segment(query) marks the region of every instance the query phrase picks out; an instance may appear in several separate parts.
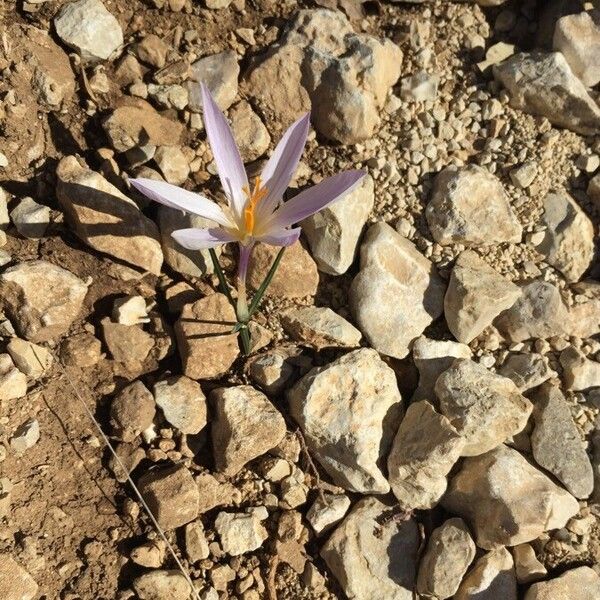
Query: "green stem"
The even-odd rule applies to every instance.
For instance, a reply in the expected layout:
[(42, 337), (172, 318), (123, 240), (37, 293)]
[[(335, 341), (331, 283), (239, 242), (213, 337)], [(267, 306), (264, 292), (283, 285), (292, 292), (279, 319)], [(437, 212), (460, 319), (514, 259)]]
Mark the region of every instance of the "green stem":
[(234, 309), (236, 309), (236, 303), (233, 298), (223, 272), (220, 266), (215, 250), (210, 247), (209, 252), (213, 265), (215, 271), (218, 277), (220, 284), (221, 289)]

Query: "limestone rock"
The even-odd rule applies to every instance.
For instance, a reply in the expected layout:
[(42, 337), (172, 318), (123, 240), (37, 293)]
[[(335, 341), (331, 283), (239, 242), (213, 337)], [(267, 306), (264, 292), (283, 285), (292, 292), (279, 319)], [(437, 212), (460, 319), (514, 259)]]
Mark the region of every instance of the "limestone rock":
[(359, 346), (361, 337), (360, 331), (342, 317), (327, 307), (320, 307), (311, 306), (286, 310), (281, 317), (284, 328), (295, 340), (313, 347), (317, 350), (333, 347), (351, 348)]
[(206, 538), (204, 528), (201, 521), (199, 520), (187, 524), (185, 527), (185, 546), (188, 559), (193, 563), (203, 560), (209, 557), (210, 553), (209, 544)]
[(351, 502), (348, 496), (341, 494), (337, 495), (331, 494), (324, 495), (325, 502), (318, 496), (315, 501), (309, 509), (306, 517), (317, 535), (321, 535), (328, 531), (343, 519), (351, 505)]
[(521, 394), (516, 386), (510, 379), (491, 373), (482, 366), (467, 359), (456, 359), (450, 368), (440, 375), (435, 385), (436, 394), (440, 402), (440, 410), (465, 440), (462, 456), (475, 456), (491, 450), (524, 428), (533, 408), (531, 402)]
[[(202, 229), (212, 227), (213, 223), (200, 216), (187, 213), (162, 205), (158, 208), (158, 222), (160, 230), (162, 249), (165, 261), (176, 272), (194, 277), (201, 277), (214, 271), (208, 250), (192, 251), (182, 247), (170, 235), (176, 230), (190, 228)], [(220, 254), (220, 248), (215, 249), (218, 257)]]
[(600, 595), (600, 578), (592, 568), (586, 566), (582, 566), (574, 569), (568, 570), (559, 577), (546, 581), (533, 584), (526, 593), (524, 600), (569, 600), (596, 600)]
[(112, 317), (115, 322), (119, 324), (128, 326), (139, 325), (150, 322), (148, 315), (148, 309), (144, 296), (136, 295), (138, 296), (125, 296), (115, 299), (113, 306)]
[(178, 122), (161, 115), (147, 102), (139, 98), (124, 97), (117, 102), (114, 111), (101, 123), (113, 147), (119, 152), (124, 152), (138, 146), (178, 146), (183, 130), (182, 124)]
[(334, 275), (339, 275), (345, 273), (354, 261), (358, 242), (367, 219), (374, 204), (374, 181), (368, 174), (356, 189), (346, 196), (302, 222), (303, 231), (308, 240), (312, 255), (321, 271)]
[(279, 346), (278, 347), (261, 354), (250, 357), (246, 364), (246, 366), (250, 379), (269, 395), (276, 395), (282, 392), (295, 373), (297, 365), (301, 360), (301, 350), (294, 346), (289, 347)]
[(289, 392), (289, 405), (291, 414), (301, 427), (308, 446), (314, 456), (322, 465), (338, 486), (361, 493), (387, 493), (390, 488), (379, 467), (380, 462), (389, 449), (398, 423), (401, 400), (394, 373), (373, 349), (360, 349), (351, 352), (323, 367), (314, 369), (301, 379)]
[(568, 313), (567, 308), (562, 299), (559, 289), (551, 283), (539, 278), (521, 286), (521, 295), (510, 309), (506, 310), (497, 317), (494, 324), (498, 330), (504, 337), (512, 342), (519, 342), (534, 338), (545, 338), (568, 333), (570, 319)]
[(261, 522), (267, 517), (268, 513), (264, 507), (250, 509), (245, 513), (232, 513), (220, 512), (215, 521), (215, 529), (219, 535), (223, 551), (233, 556), (237, 556), (258, 549), (267, 538), (268, 534)]
[(189, 101), (189, 109), (195, 112), (202, 112), (201, 82), (206, 85), (219, 108), (223, 111), (229, 108), (233, 103), (237, 95), (238, 87), (238, 78), (240, 70), (235, 52), (230, 50), (201, 58), (191, 65), (191, 79), (188, 83)]
[(19, 370), (32, 379), (37, 379), (46, 373), (52, 365), (53, 357), (51, 353), (45, 348), (16, 337), (11, 339), (6, 348), (12, 359)]
[(174, 376), (156, 383), (153, 390), (156, 403), (162, 410), (168, 422), (185, 434), (197, 434), (207, 424), (207, 414), (206, 399), (199, 384), (186, 376)]
[(516, 54), (494, 68), (494, 77), (507, 88), (513, 107), (535, 115), (546, 117), (553, 124), (574, 131), (583, 135), (595, 135), (600, 129), (600, 108), (590, 96), (584, 85), (573, 73), (565, 57), (560, 52), (550, 53), (533, 52)]
[(106, 8), (100, 0), (75, 0), (77, 1), (65, 4), (54, 19), (54, 25), (58, 36), (68, 46), (76, 50), (84, 61), (96, 62), (109, 59), (123, 43), (123, 33), (118, 21)]
[(458, 243), (469, 245), (486, 245), (507, 242), (520, 242), (522, 234), (522, 228), (508, 201), (508, 197), (499, 179), (483, 167), (475, 165), (469, 165), (461, 168), (447, 167), (436, 176), (432, 195), (425, 212), (428, 224), (435, 241), (443, 245)]
[(419, 535), (417, 525), (413, 519), (401, 521), (392, 518), (386, 519), (393, 511), (372, 496), (359, 501), (352, 511), (333, 533), (321, 551), (321, 555), (340, 584), (347, 597), (357, 600), (412, 600), (416, 573), (417, 554), (419, 545)]
[(29, 197), (25, 197), (19, 203), (10, 213), (11, 219), (19, 233), (24, 237), (31, 239), (35, 239), (43, 237), (50, 222), (50, 211), (49, 207), (39, 204)]
[(18, 456), (34, 446), (39, 441), (40, 435), (40, 429), (39, 422), (35, 419), (28, 419), (17, 428), (10, 440), (11, 448)]
[(563, 370), (563, 375), (566, 386), (568, 390), (580, 391), (595, 387), (600, 387), (600, 363), (589, 359), (574, 347), (570, 347), (561, 353), (560, 360)]
[(125, 387), (112, 401), (110, 412), (112, 425), (116, 437), (126, 442), (132, 442), (135, 437), (152, 425), (156, 411), (154, 398), (151, 393), (141, 381), (137, 381)]
[(109, 351), (111, 357), (117, 362), (129, 366), (134, 371), (141, 371), (142, 364), (146, 359), (154, 347), (155, 343), (153, 337), (139, 326), (130, 326), (114, 323), (107, 317), (101, 320), (101, 326), (105, 344)]
[(446, 521), (431, 533), (427, 546), (419, 567), (417, 583), (417, 590), (419, 594), (444, 600), (453, 596), (456, 592), (470, 564), (475, 556), (476, 548), (466, 525), (462, 519), (454, 518)]
[(491, 549), (501, 545), (512, 546), (533, 540), (546, 531), (563, 527), (579, 510), (579, 504), (573, 496), (553, 483), (550, 479), (536, 469), (517, 451), (503, 445), (483, 455), (465, 459), (460, 470), (451, 481), (448, 491), (442, 502), (445, 508), (467, 520), (475, 534), (477, 546), (486, 549)]
[(544, 211), (543, 222), (546, 226), (545, 237), (537, 248), (539, 252), (546, 256), (547, 262), (553, 266), (563, 274), (568, 281), (572, 282), (577, 281), (590, 265), (594, 252), (594, 226), (589, 218), (570, 195), (565, 192), (547, 194), (544, 203)]
[(32, 600), (37, 596), (38, 590), (38, 585), (28, 572), (20, 565), (7, 553), (2, 553), (0, 556), (0, 596), (5, 600)]
[(158, 36), (154, 34), (146, 34), (143, 38), (135, 47), (135, 52), (140, 61), (159, 69), (165, 66), (167, 54), (169, 50), (169, 46)]
[(140, 478), (138, 486), (142, 495), (149, 506), (161, 527), (166, 530), (176, 529), (196, 519), (199, 513), (200, 491), (189, 470), (183, 465), (157, 469), (149, 472)]
[(241, 101), (231, 108), (230, 113), (229, 112), (232, 125), (232, 130), (240, 151), (243, 162), (251, 162), (259, 158), (268, 150), (271, 140), (269, 133), (261, 119), (254, 111), (249, 103), (245, 101)]
[(531, 436), (531, 443), (534, 457), (537, 463), (551, 473), (577, 498), (586, 498), (592, 493), (594, 485), (593, 469), (568, 405), (559, 388), (545, 384), (538, 392), (535, 399), (534, 419), (535, 426)]
[(511, 379), (522, 393), (531, 389), (537, 387), (549, 379), (557, 376), (557, 373), (550, 368), (546, 359), (542, 354), (532, 353), (510, 353), (506, 360), (498, 370), (498, 374), (504, 377)]
[(217, 378), (227, 372), (239, 354), (237, 335), (231, 332), (236, 320), (235, 312), (223, 294), (213, 294), (184, 307), (179, 320), (175, 323), (175, 330), (179, 351), (182, 359), (184, 374), (193, 379), (206, 379)]
[(286, 434), (286, 427), (284, 418), (264, 395), (250, 386), (236, 386), (228, 388), (218, 388), (211, 393), (210, 399), (214, 412), (214, 416), (211, 427), (216, 468), (228, 475), (236, 475), (246, 463), (264, 454), (279, 444)]
[(444, 311), (448, 326), (453, 335), (461, 342), (468, 344), (487, 328), (501, 312), (511, 307), (520, 296), (520, 290), (517, 286), (500, 275), (490, 267), (472, 251), (465, 251), (458, 258), (452, 271), (444, 301)]
[(87, 291), (87, 285), (70, 271), (43, 260), (35, 260), (19, 263), (5, 270), (0, 277), (0, 287), (3, 303), (9, 317), (22, 337), (32, 342), (38, 343), (55, 339), (66, 333), (73, 322), (80, 314)]
[(313, 121), (316, 129), (328, 138), (344, 143), (355, 143), (370, 137), (380, 121), (379, 112), (383, 107), (389, 90), (400, 75), (402, 52), (390, 39), (382, 41), (364, 34), (355, 34), (347, 18), (339, 11), (317, 9), (299, 11), (281, 38), (253, 61), (244, 80), (244, 89), (253, 97), (270, 124), (269, 129), (280, 129), (294, 120), (313, 106)]
[(562, 53), (575, 75), (588, 87), (592, 87), (600, 82), (600, 14), (596, 11), (583, 11), (577, 14), (566, 15), (557, 20), (554, 32), (553, 45), (554, 50)]
[(27, 378), (25, 374), (16, 368), (9, 354), (0, 354), (0, 401), (5, 400), (11, 400), (23, 397), (27, 394)]
[(176, 146), (159, 146), (156, 150), (154, 156), (154, 160), (165, 180), (169, 183), (175, 185), (182, 185), (186, 180), (190, 172), (188, 160), (180, 147)]
[(477, 560), (474, 567), (466, 576), (455, 595), (453, 600), (500, 600), (517, 600), (517, 584), (512, 557), (506, 548), (498, 548), (487, 553)]
[(534, 549), (530, 544), (526, 543), (514, 547), (512, 550), (515, 565), (516, 577), (519, 584), (528, 583), (544, 578), (548, 572), (543, 564), (537, 559)]
[(87, 333), (82, 333), (70, 337), (65, 340), (61, 346), (60, 356), (65, 365), (70, 366), (78, 366), (83, 368), (93, 366), (99, 362), (101, 358), (101, 342), (91, 334)]
[(140, 600), (182, 600), (188, 600), (191, 592), (190, 586), (181, 571), (177, 570), (153, 570), (139, 576), (133, 580), (133, 587)]
[(141, 213), (137, 205), (99, 174), (82, 165), (74, 156), (68, 156), (60, 161), (57, 171), (57, 195), (69, 224), (80, 239), (97, 251), (102, 252), (157, 275), (160, 274), (163, 258), (157, 226)]
[(360, 271), (353, 281), (350, 290), (350, 306), (358, 326), (374, 349), (382, 353), (397, 358), (404, 358), (408, 353), (411, 342), (420, 335), (427, 326), (442, 313), (445, 286), (431, 262), (423, 256), (411, 242), (396, 232), (387, 224), (380, 222), (370, 226), (361, 248)]
[(464, 440), (444, 415), (438, 414), (428, 401), (420, 401), (410, 405), (395, 437), (388, 459), (388, 478), (393, 492), (403, 509), (408, 510), (433, 508), (445, 493), (447, 486), (446, 477), (459, 458), (464, 445)]
[(456, 358), (470, 359), (472, 355), (470, 348), (465, 344), (449, 341), (440, 341), (421, 336), (415, 340), (412, 349), (412, 356), (419, 373), (419, 382), (412, 399), (413, 401), (424, 400), (432, 401), (436, 399), (434, 387), (438, 377), (451, 366)]
[[(266, 296), (292, 298), (301, 298), (315, 295), (319, 281), (319, 277), (316, 264), (299, 240), (286, 249), (276, 272), (266, 292)], [(280, 249), (277, 247), (259, 243), (254, 249), (248, 271), (248, 283), (255, 290), (259, 288), (270, 269)]]

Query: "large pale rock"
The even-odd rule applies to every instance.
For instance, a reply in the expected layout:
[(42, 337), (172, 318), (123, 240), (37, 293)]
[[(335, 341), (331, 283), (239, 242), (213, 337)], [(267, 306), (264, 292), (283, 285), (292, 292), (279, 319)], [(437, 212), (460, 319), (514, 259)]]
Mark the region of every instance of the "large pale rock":
[(380, 358), (373, 349), (359, 349), (345, 355), (326, 366), (314, 369), (301, 379), (289, 392), (290, 412), (302, 429), (308, 446), (314, 456), (337, 484), (346, 489), (362, 493), (387, 493), (390, 487), (379, 467), (381, 461), (389, 449), (398, 424), (401, 400), (394, 373)]
[(178, 570), (163, 570), (157, 569), (145, 573), (134, 579), (133, 586), (139, 600), (189, 600), (191, 592), (190, 586), (183, 574)]
[(600, 596), (600, 577), (591, 567), (583, 566), (574, 569), (568, 570), (559, 577), (546, 581), (533, 584), (529, 589), (525, 595), (525, 600), (597, 600)]
[(347, 597), (356, 600), (412, 600), (416, 573), (417, 555), (419, 544), (419, 534), (415, 520), (395, 520), (390, 508), (371, 496), (359, 501), (352, 511), (335, 531), (321, 550), (321, 555), (340, 584)]
[(503, 545), (512, 546), (533, 540), (546, 531), (563, 527), (579, 510), (579, 504), (575, 498), (535, 468), (516, 450), (503, 445), (483, 455), (465, 459), (461, 469), (452, 480), (442, 503), (446, 509), (466, 519), (475, 534), (477, 546), (488, 550)]
[(0, 287), (3, 305), (11, 321), (21, 336), (30, 341), (38, 343), (55, 339), (67, 332), (73, 322), (80, 314), (88, 288), (84, 282), (68, 270), (43, 260), (35, 260), (18, 264), (5, 270), (0, 277)]
[(179, 319), (174, 326), (179, 351), (182, 359), (184, 374), (193, 379), (209, 379), (219, 377), (227, 372), (239, 354), (237, 335), (231, 332), (236, 321), (236, 317), (234, 309), (223, 294), (212, 294), (193, 303), (184, 306)]
[(426, 550), (420, 563), (417, 582), (417, 590), (419, 594), (444, 600), (453, 596), (456, 592), (470, 564), (475, 556), (476, 548), (466, 525), (462, 519), (454, 518), (446, 521), (431, 533), (428, 541)]
[(374, 181), (369, 175), (364, 178), (359, 187), (346, 196), (302, 222), (303, 231), (308, 240), (312, 255), (321, 271), (334, 275), (339, 275), (345, 273), (351, 265), (355, 258), (358, 242), (367, 219), (374, 204)]
[(219, 108), (224, 111), (230, 107), (236, 98), (238, 89), (238, 78), (240, 70), (237, 60), (237, 54), (230, 50), (201, 58), (191, 65), (191, 76), (188, 82), (189, 102), (189, 109), (195, 112), (202, 112), (201, 82), (206, 85)]
[(594, 226), (589, 218), (570, 195), (563, 191), (558, 193), (549, 193), (544, 200), (544, 211), (543, 222), (546, 226), (545, 235), (541, 243), (536, 249), (545, 256), (547, 261), (563, 274), (567, 281), (572, 282), (577, 281), (590, 265), (594, 254)]
[(156, 519), (160, 527), (166, 530), (176, 529), (196, 519), (199, 513), (200, 497), (200, 490), (188, 468), (184, 464), (153, 470), (142, 476), (138, 483), (139, 490)]
[(220, 512), (215, 521), (215, 529), (219, 535), (223, 551), (233, 556), (237, 556), (258, 549), (267, 538), (268, 534), (261, 521), (265, 519), (268, 514), (265, 508), (260, 508), (250, 509), (245, 513), (232, 513)]
[(488, 327), (501, 312), (511, 307), (520, 296), (520, 290), (517, 286), (500, 275), (488, 265), (473, 251), (465, 251), (458, 258), (452, 271), (444, 301), (444, 311), (448, 327), (458, 341), (468, 344)]
[(68, 46), (76, 50), (84, 61), (95, 62), (108, 59), (123, 43), (123, 33), (118, 21), (106, 8), (100, 0), (78, 0), (64, 4), (54, 20), (54, 25), (58, 36)]
[(361, 332), (345, 319), (327, 307), (308, 306), (300, 308), (289, 309), (283, 313), (281, 317), (284, 328), (295, 340), (309, 345), (318, 350), (330, 347), (344, 347), (351, 348), (359, 346), (361, 337)]
[(169, 423), (185, 434), (197, 434), (207, 424), (207, 414), (206, 399), (200, 385), (188, 377), (182, 376), (174, 376), (157, 382), (153, 389), (155, 402), (161, 408), (166, 419)]
[(426, 216), (433, 238), (442, 245), (458, 243), (469, 245), (485, 245), (506, 242), (520, 242), (522, 233), (522, 228), (508, 201), (508, 197), (499, 179), (485, 168), (475, 165), (469, 165), (461, 168), (447, 167), (436, 176), (431, 199), (426, 208)]
[(554, 285), (541, 279), (536, 279), (526, 284), (521, 287), (521, 295), (512, 307), (500, 314), (496, 319), (494, 324), (500, 333), (507, 339), (513, 342), (519, 342), (534, 338), (547, 338), (558, 335), (569, 333), (570, 319), (567, 308), (562, 299), (559, 289)]
[(104, 129), (113, 147), (119, 152), (124, 152), (138, 146), (179, 146), (183, 130), (181, 123), (161, 115), (147, 102), (139, 98), (134, 98), (126, 96), (118, 101), (114, 110), (102, 123)]
[(211, 429), (216, 469), (228, 475), (235, 475), (250, 461), (264, 454), (279, 444), (285, 436), (286, 426), (284, 418), (265, 395), (250, 386), (245, 385), (226, 388), (218, 388), (211, 393), (210, 398), (214, 413)]
[(353, 281), (350, 291), (350, 306), (358, 326), (373, 348), (384, 354), (397, 358), (403, 358), (408, 354), (411, 342), (419, 336), (428, 325), (442, 313), (445, 286), (432, 263), (422, 255), (412, 243), (382, 221), (369, 227), (361, 248), (360, 271)]
[(141, 213), (137, 205), (99, 174), (91, 170), (74, 156), (68, 156), (60, 161), (57, 170), (57, 195), (69, 224), (80, 239), (97, 251), (102, 252), (155, 274), (160, 274), (163, 259), (158, 230), (155, 224)]
[(27, 393), (27, 376), (15, 366), (9, 354), (3, 353), (0, 356), (0, 401), (11, 400), (24, 397)]
[(534, 52), (516, 54), (494, 68), (494, 77), (508, 89), (512, 106), (532, 114), (545, 117), (552, 123), (584, 135), (595, 135), (600, 129), (600, 108), (588, 93), (584, 85), (574, 74), (562, 53), (546, 53)]
[(600, 82), (600, 15), (597, 10), (592, 11), (586, 11), (561, 17), (556, 23), (553, 39), (553, 49), (563, 54), (574, 74), (588, 87), (592, 87)]
[(534, 457), (537, 463), (555, 476), (576, 498), (586, 498), (592, 493), (594, 485), (593, 469), (582, 440), (571, 414), (571, 411), (560, 389), (550, 385), (545, 385), (540, 388), (535, 398), (534, 420), (535, 426), (531, 436), (531, 443)]
[(596, 387), (600, 387), (600, 362), (594, 361), (589, 359), (580, 351), (574, 347), (570, 347), (561, 353), (560, 360), (563, 370), (563, 377), (567, 390), (580, 391)]
[(549, 379), (557, 376), (557, 373), (550, 368), (547, 358), (541, 354), (533, 353), (511, 353), (503, 364), (498, 370), (498, 374), (511, 379), (522, 393), (533, 388), (537, 387)]
[(521, 394), (515, 384), (509, 379), (492, 373), (482, 366), (467, 359), (456, 359), (450, 368), (440, 375), (435, 385), (436, 394), (439, 400), (441, 413), (447, 417), (466, 442), (462, 451), (462, 456), (475, 456), (491, 450), (524, 428), (533, 408), (531, 402)]
[[(188, 250), (176, 242), (171, 235), (175, 231), (180, 229), (193, 228), (205, 229), (214, 226), (214, 223), (200, 216), (187, 213), (162, 205), (158, 208), (158, 223), (160, 230), (162, 249), (165, 261), (172, 269), (184, 275), (189, 275), (193, 277), (200, 277), (204, 275), (213, 273), (214, 269), (208, 250)], [(217, 255), (220, 255), (220, 248), (216, 248)]]
[(115, 437), (126, 442), (133, 442), (136, 437), (152, 425), (156, 411), (155, 401), (153, 395), (139, 379), (122, 390), (112, 399), (110, 411), (111, 423)]
[(464, 445), (464, 440), (445, 416), (438, 414), (428, 401), (420, 401), (410, 405), (394, 439), (391, 451), (388, 458), (388, 478), (393, 492), (402, 508), (408, 510), (432, 508), (436, 505), (447, 489), (446, 477), (459, 458)]
[(434, 387), (438, 377), (451, 366), (456, 358), (470, 359), (473, 354), (467, 345), (451, 341), (440, 341), (421, 336), (415, 340), (412, 349), (412, 354), (414, 362), (419, 372), (419, 381), (418, 386), (414, 393), (412, 401), (427, 400), (434, 402), (436, 398)]
[(453, 600), (517, 600), (517, 584), (513, 559), (509, 551), (505, 548), (498, 548), (487, 553), (477, 560), (474, 567), (466, 576), (455, 595)]
[(317, 9), (299, 11), (282, 38), (252, 62), (244, 82), (244, 88), (255, 100), (268, 121), (277, 128), (289, 123), (313, 107), (313, 122), (319, 132), (329, 138), (344, 143), (355, 143), (370, 137), (380, 121), (379, 113), (385, 102), (388, 91), (400, 75), (402, 51), (389, 40), (381, 41), (371, 36), (354, 33), (349, 21), (341, 11)]
[(248, 162), (254, 161), (260, 157), (268, 150), (271, 140), (270, 134), (261, 119), (254, 111), (249, 103), (245, 101), (241, 101), (234, 106), (229, 113), (232, 125), (232, 130), (235, 138), (243, 161)]
[(38, 590), (38, 585), (28, 572), (20, 565), (7, 553), (2, 553), (0, 556), (0, 597), (4, 600), (32, 600), (37, 596)]
[[(293, 298), (299, 298), (316, 295), (319, 280), (319, 276), (316, 264), (312, 258), (299, 241), (286, 248), (275, 274), (266, 292), (266, 296)], [(258, 289), (267, 275), (280, 249), (278, 247), (265, 244), (259, 244), (254, 248), (248, 271), (248, 281), (251, 288)]]

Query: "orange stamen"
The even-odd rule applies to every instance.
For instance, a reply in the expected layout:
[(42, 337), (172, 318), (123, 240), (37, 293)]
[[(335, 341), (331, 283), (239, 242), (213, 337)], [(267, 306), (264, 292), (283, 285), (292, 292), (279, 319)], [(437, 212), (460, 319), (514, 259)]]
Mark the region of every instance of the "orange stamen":
[(253, 190), (251, 192), (248, 186), (244, 186), (243, 190), (248, 200), (244, 209), (245, 230), (247, 234), (252, 234), (255, 226), (255, 209), (259, 202), (266, 196), (268, 192), (267, 188), (261, 187), (261, 179), (258, 175), (255, 179)]

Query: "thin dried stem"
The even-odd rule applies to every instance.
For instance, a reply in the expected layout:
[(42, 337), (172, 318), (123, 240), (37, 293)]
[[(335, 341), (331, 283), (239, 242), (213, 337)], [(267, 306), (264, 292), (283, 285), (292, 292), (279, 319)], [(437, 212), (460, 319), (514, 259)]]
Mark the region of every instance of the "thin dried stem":
[(300, 442), (301, 448), (304, 454), (310, 470), (316, 481), (316, 485), (319, 497), (322, 503), (326, 506), (329, 504), (325, 497), (323, 492), (322, 487), (320, 476), (316, 466), (311, 456), (309, 451), (304, 437), (300, 429), (301, 428), (296, 428), (295, 434)]
[[(140, 503), (143, 507), (158, 533), (166, 545), (176, 564), (189, 585), (193, 596), (195, 600), (201, 600), (198, 592), (190, 576), (180, 560), (165, 533), (158, 523), (152, 511), (144, 499), (141, 493), (131, 477), (129, 471), (121, 460), (112, 444), (83, 398), (76, 386), (75, 386), (66, 369), (57, 356), (53, 354), (55, 360), (73, 392), (81, 404), (86, 414), (94, 425), (118, 465), (126, 475), (128, 481)], [(41, 367), (45, 368), (34, 347), (32, 349)]]

